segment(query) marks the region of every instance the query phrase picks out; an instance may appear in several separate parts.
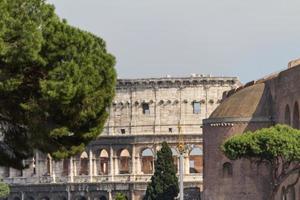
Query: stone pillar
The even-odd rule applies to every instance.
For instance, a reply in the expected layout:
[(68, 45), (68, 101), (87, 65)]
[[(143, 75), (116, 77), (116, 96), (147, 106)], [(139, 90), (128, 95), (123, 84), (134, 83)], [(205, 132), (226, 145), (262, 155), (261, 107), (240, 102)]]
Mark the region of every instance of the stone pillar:
[(135, 180), (135, 176), (137, 173), (136, 158), (136, 147), (133, 143), (132, 149), (132, 153), (131, 158), (132, 156), (132, 161), (131, 174), (133, 175), (133, 179)]
[(70, 166), (69, 171), (70, 169), (69, 173), (70, 179), (71, 184), (74, 180), (74, 172), (73, 161), (73, 157), (71, 157), (70, 160)]
[(36, 154), (35, 159), (35, 165), (36, 175), (38, 178), (41, 174), (40, 171), (39, 167), (40, 169), (40, 162), (39, 153), (37, 150), (36, 152), (35, 156)]
[(98, 175), (98, 172), (97, 165), (98, 167), (97, 162), (98, 158), (100, 160), (98, 157), (94, 157), (93, 162), (93, 173), (94, 171), (93, 175), (96, 176)]
[(112, 193), (112, 191), (110, 190), (108, 190), (109, 198), (109, 200), (113, 200)]
[(52, 182), (55, 183), (56, 183), (56, 162), (52, 160), (52, 157), (50, 160), (51, 165), (50, 169), (53, 169), (50, 171), (52, 171), (51, 175), (52, 173)]
[(74, 159), (75, 158), (72, 159), (73, 163), (73, 175), (76, 176), (77, 176), (77, 162), (76, 158)]
[(114, 181), (115, 170), (114, 169), (114, 158), (112, 157), (114, 157), (113, 153), (113, 149), (111, 145), (110, 148), (110, 163), (109, 161), (110, 165), (109, 173), (111, 177), (111, 181)]
[(90, 182), (94, 181), (93, 180), (93, 154), (91, 148), (89, 151), (89, 170)]
[(189, 167), (190, 169), (189, 162), (189, 157), (187, 154), (184, 159), (184, 172), (185, 174), (189, 174)]
[(114, 175), (120, 174), (119, 173), (119, 165), (118, 167), (119, 163), (118, 161), (119, 161), (117, 156), (115, 156), (114, 159)]

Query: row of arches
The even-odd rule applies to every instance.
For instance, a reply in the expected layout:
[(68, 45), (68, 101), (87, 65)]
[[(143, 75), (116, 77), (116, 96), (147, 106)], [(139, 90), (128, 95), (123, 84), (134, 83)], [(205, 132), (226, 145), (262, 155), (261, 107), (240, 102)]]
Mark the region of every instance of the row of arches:
[[(29, 196), (24, 198), (26, 200), (48, 200), (53, 199), (51, 198), (47, 196), (46, 196), (39, 198), (34, 198), (33, 196)], [(84, 196), (77, 196), (72, 199), (74, 200), (87, 200), (88, 198)], [(94, 200), (107, 200), (107, 197), (105, 196), (102, 196), (98, 197), (92, 199)], [(63, 196), (59, 197), (59, 200), (67, 200), (67, 197)], [(19, 197), (14, 197), (13, 200), (21, 200), (21, 198)], [(55, 199), (57, 199), (56, 197)]]
[(299, 111), (299, 106), (298, 102), (295, 102), (293, 106), (293, 110), (291, 112), (290, 106), (287, 104), (285, 108), (284, 123), (293, 127), (294, 128), (295, 128), (299, 129), (300, 127), (299, 128), (300, 123), (298, 122), (300, 122)]
[[(117, 154), (117, 160), (116, 158), (118, 169), (118, 174), (132, 174), (132, 164), (133, 166), (132, 157), (129, 150), (125, 148), (120, 150)], [(147, 148), (142, 150), (140, 157), (139, 163), (140, 169), (143, 174), (152, 174), (154, 171), (154, 164), (155, 156), (154, 152), (151, 148)], [(203, 152), (201, 148), (196, 147), (192, 149), (189, 153), (188, 159), (189, 165), (189, 173), (202, 173), (203, 167)], [(112, 169), (110, 169), (112, 160), (111, 160), (108, 149), (101, 149), (99, 156), (96, 160), (98, 172), (97, 175), (107, 175), (111, 173)], [(89, 168), (90, 160), (88, 155), (85, 151), (80, 155), (79, 164), (79, 171), (78, 175), (89, 175)], [(66, 158), (63, 162), (63, 171), (62, 175), (69, 175), (70, 171), (70, 160)], [(173, 156), (173, 160), (177, 170), (179, 166), (178, 152), (175, 148), (171, 148)], [(47, 163), (47, 167), (51, 165)], [(51, 162), (48, 159), (47, 162)]]

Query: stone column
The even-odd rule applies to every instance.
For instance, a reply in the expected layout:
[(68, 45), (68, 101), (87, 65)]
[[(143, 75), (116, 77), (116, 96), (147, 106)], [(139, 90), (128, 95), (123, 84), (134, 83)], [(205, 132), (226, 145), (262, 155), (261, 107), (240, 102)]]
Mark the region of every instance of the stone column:
[(93, 154), (91, 148), (89, 151), (89, 170), (90, 182), (94, 181), (93, 180)]
[(51, 157), (50, 162), (51, 164), (50, 169), (52, 169), (52, 174), (51, 172), (52, 176), (52, 182), (55, 183), (56, 183), (56, 162), (52, 160), (52, 159)]
[(39, 153), (37, 150), (35, 160), (35, 165), (36, 175), (38, 178), (41, 174), (40, 171), (39, 167), (40, 169), (40, 162)]
[(74, 172), (73, 161), (73, 157), (71, 157), (70, 160), (70, 166), (69, 171), (70, 169), (69, 173), (70, 179), (71, 184), (74, 180)]
[(131, 174), (133, 175), (133, 179), (135, 179), (135, 175), (137, 174), (136, 157), (136, 148), (134, 144), (133, 143), (132, 149), (132, 153), (131, 158), (132, 156), (132, 161)]
[(113, 200), (112, 195), (112, 191), (110, 190), (108, 190), (109, 198), (109, 200)]
[(114, 175), (120, 174), (119, 173), (119, 165), (118, 167), (119, 163), (118, 161), (119, 161), (117, 156), (115, 156), (114, 159)]
[(114, 158), (112, 157), (114, 157), (113, 153), (113, 149), (111, 145), (110, 148), (110, 163), (109, 161), (110, 165), (109, 173), (111, 177), (111, 181), (114, 181), (114, 176), (115, 172), (114, 167)]
[(187, 155), (185, 155), (184, 164), (184, 170), (185, 174), (189, 174), (189, 167), (190, 169), (189, 162), (189, 156)]
[[(93, 175), (96, 176), (98, 175), (97, 163), (97, 159), (101, 160), (97, 157), (96, 156), (93, 160), (93, 173), (94, 171)], [(101, 161), (100, 160), (100, 162), (101, 162)]]
[(77, 162), (76, 158), (74, 159), (75, 158), (72, 159), (73, 163), (73, 173), (74, 171), (73, 175), (76, 176), (77, 176)]

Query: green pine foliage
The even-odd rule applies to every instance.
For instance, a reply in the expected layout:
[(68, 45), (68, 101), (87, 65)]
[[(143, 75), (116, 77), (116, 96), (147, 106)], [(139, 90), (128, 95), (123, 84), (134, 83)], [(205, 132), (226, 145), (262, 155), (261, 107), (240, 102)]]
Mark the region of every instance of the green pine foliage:
[(266, 163), (269, 168), (272, 179), (271, 188), (272, 186), (272, 191), (270, 195), (270, 199), (274, 199), (282, 183), (291, 175), (297, 175), (295, 182), (291, 185), (295, 185), (300, 179), (300, 130), (292, 128), (286, 125), (276, 125), (276, 126), (261, 129), (254, 132), (248, 132), (234, 136), (226, 140), (221, 147), (222, 150), (227, 157), (232, 160), (235, 160), (243, 158), (253, 161), (259, 164)]
[(115, 58), (107, 52), (105, 41), (90, 33), (68, 25), (65, 20), (61, 20), (54, 12), (54, 7), (43, 0), (0, 0), (0, 120), (15, 128), (5, 130), (5, 139), (6, 151), (0, 151), (0, 165), (8, 164), (16, 168), (24, 167), (20, 161), (32, 155), (33, 149), (38, 149), (46, 153), (50, 153), (54, 159), (60, 159), (74, 155), (84, 150), (85, 146), (100, 134), (108, 115), (106, 110), (110, 105), (113, 98), (116, 81)]
[(116, 193), (116, 195), (115, 200), (127, 200), (127, 198), (123, 193), (120, 192)]
[(299, 162), (300, 160), (300, 130), (294, 129), (288, 126), (284, 125), (276, 125), (276, 126), (261, 129), (254, 132), (246, 132), (240, 135), (236, 135), (230, 138), (222, 145), (222, 149), (226, 156), (231, 159), (234, 160), (242, 158), (257, 158), (266, 160), (271, 161), (279, 157), (283, 158), (287, 161), (292, 162), (294, 161)]
[(4, 198), (8, 196), (10, 192), (10, 189), (8, 185), (4, 183), (0, 182), (0, 198)]
[(178, 179), (176, 175), (176, 170), (175, 166), (173, 162), (172, 152), (170, 148), (166, 142), (164, 142), (163, 141), (161, 150), (157, 152), (157, 158), (155, 162), (155, 170), (154, 174), (151, 179), (151, 181), (148, 185), (146, 193), (144, 200), (174, 200), (175, 197), (177, 197), (179, 192)]

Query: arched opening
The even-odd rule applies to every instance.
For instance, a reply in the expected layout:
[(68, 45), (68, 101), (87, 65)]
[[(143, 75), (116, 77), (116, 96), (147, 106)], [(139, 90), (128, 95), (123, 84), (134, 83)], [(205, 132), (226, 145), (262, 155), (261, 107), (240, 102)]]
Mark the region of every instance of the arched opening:
[(178, 160), (179, 155), (178, 151), (174, 148), (171, 148), (172, 153), (173, 161), (175, 168), (176, 172), (178, 172), (178, 170), (179, 164), (178, 166), (179, 158)]
[(100, 153), (100, 158), (99, 163), (100, 161), (99, 165), (100, 163), (99, 174), (102, 175), (106, 175), (110, 172), (108, 171), (109, 161), (109, 155), (107, 151), (108, 150), (102, 149)]
[(68, 176), (69, 175), (70, 167), (70, 159), (64, 159), (63, 162), (63, 168), (62, 175), (64, 176)]
[(299, 107), (297, 101), (294, 106), (293, 115), (293, 128), (297, 128), (298, 130), (299, 126)]
[(98, 199), (101, 200), (106, 200), (108, 199), (104, 196), (102, 196)]
[(10, 177), (10, 168), (5, 166), (4, 168), (3, 166), (3, 176), (6, 178)]
[(83, 196), (79, 196), (78, 198), (77, 196), (75, 200), (87, 200), (87, 198)]
[(22, 200), (18, 197), (14, 197), (13, 200)]
[(154, 155), (151, 149), (149, 148), (142, 150), (142, 172), (145, 174), (151, 174), (153, 173), (154, 159)]
[(18, 177), (22, 177), (23, 175), (23, 170), (21, 169), (22, 170), (17, 170), (16, 173), (17, 178)]
[(46, 161), (46, 168), (47, 172), (46, 170), (46, 175), (49, 176), (51, 175), (51, 171), (52, 163), (51, 165), (52, 159), (51, 157), (48, 153)]
[(289, 105), (286, 105), (285, 110), (285, 117), (284, 121), (285, 119), (284, 123), (288, 125), (291, 125), (291, 118)]
[(80, 168), (79, 175), (88, 175), (88, 168), (89, 160), (88, 156), (86, 152), (83, 152), (80, 157)]
[(223, 171), (222, 169), (223, 174), (223, 178), (227, 178), (232, 177), (233, 173), (233, 171), (232, 164), (228, 162), (225, 162), (223, 165)]
[(26, 197), (25, 200), (34, 200), (34, 198), (30, 196), (28, 197)]
[(41, 198), (39, 199), (41, 200), (50, 200), (49, 197), (43, 197)]
[(122, 149), (124, 150), (121, 150), (119, 157), (119, 173), (122, 174), (129, 174), (131, 169), (130, 170), (131, 166), (130, 161), (131, 161), (131, 157), (129, 151), (126, 149)]
[(193, 148), (191, 152), (190, 151), (189, 160), (189, 168), (190, 166), (189, 171), (191, 173), (202, 173), (203, 167), (203, 153), (202, 149), (201, 149), (197, 147), (198, 148)]

